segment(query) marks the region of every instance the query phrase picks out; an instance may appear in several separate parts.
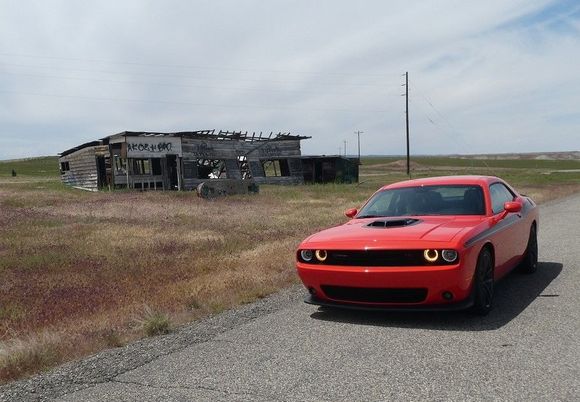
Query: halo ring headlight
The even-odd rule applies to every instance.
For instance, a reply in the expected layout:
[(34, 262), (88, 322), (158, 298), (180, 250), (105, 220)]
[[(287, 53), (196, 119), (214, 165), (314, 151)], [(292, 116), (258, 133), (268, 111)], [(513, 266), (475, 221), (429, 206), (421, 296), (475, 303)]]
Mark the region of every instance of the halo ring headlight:
[(437, 260), (439, 257), (439, 252), (435, 249), (428, 249), (424, 250), (424, 257), (426, 261), (431, 263), (437, 261)]
[(315, 255), (318, 261), (323, 262), (327, 259), (328, 255), (326, 251), (327, 250), (316, 250), (315, 253)]
[(449, 263), (451, 263), (458, 259), (458, 255), (457, 251), (448, 249), (444, 249), (441, 253), (442, 259)]
[(300, 251), (300, 255), (303, 260), (307, 262), (309, 262), (313, 259), (314, 255), (312, 250), (305, 249)]

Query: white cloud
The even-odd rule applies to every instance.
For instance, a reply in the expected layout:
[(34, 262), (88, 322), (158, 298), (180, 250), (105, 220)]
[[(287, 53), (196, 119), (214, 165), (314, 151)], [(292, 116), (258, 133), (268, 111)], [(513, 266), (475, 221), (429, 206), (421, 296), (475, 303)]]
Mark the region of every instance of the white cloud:
[(411, 72), (411, 129), (413, 150), (418, 153), (497, 152), (578, 149), (578, 115), (575, 107), (580, 99), (578, 15), (574, 2), (512, 1), (467, 2), (463, 1), (383, 2), (313, 1), (126, 1), (72, 2), (68, 1), (0, 2), (0, 158), (29, 155), (27, 149), (44, 150), (53, 154), (73, 145), (124, 130), (165, 131), (216, 128), (256, 131), (290, 131), (314, 137), (303, 143), (305, 153), (336, 153), (345, 138), (354, 153), (357, 129), (363, 130), (363, 153), (385, 154), (404, 153), (404, 122), (401, 73)]

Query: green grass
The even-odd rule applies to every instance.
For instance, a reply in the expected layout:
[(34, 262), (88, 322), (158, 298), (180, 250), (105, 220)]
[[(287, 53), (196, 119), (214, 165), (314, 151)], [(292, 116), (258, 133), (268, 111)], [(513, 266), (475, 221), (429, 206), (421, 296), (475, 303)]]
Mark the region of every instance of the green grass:
[[(419, 156), (412, 158), (411, 177), (417, 178), (463, 174), (488, 175), (500, 177), (516, 187), (570, 185), (576, 185), (580, 183), (580, 160), (544, 160), (522, 159), (489, 159), (485, 160), (475, 159), (466, 159), (454, 157), (435, 157)], [(361, 174), (361, 180), (366, 184), (378, 186), (396, 181), (408, 179), (405, 170), (405, 165), (403, 157), (374, 157), (362, 159)], [(389, 164), (398, 161), (397, 166), (389, 166)]]
[(12, 177), (12, 170), (14, 170), (18, 176), (50, 177), (58, 177), (59, 175), (58, 156), (49, 156), (47, 157), (31, 158), (15, 160), (0, 161), (0, 177)]
[(155, 310), (145, 304), (142, 314), (137, 320), (137, 322), (141, 327), (146, 336), (153, 336), (166, 334), (170, 332), (170, 320), (168, 316), (161, 311)]
[[(447, 166), (452, 167), (483, 168), (503, 168), (526, 169), (546, 169), (553, 170), (580, 169), (580, 160), (545, 160), (523, 159), (469, 159), (453, 157), (437, 156), (412, 156), (411, 161), (423, 165), (437, 167)], [(367, 165), (388, 164), (405, 158), (404, 157), (362, 157), (362, 165)]]

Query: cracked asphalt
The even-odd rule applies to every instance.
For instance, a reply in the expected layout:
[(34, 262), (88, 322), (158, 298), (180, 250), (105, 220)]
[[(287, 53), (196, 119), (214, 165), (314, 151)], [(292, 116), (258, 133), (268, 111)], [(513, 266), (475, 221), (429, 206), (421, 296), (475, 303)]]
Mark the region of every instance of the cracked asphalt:
[(539, 272), (530, 276), (513, 273), (498, 284), (496, 306), (490, 315), (482, 318), (463, 313), (373, 313), (326, 311), (301, 303), (306, 291), (297, 286), (257, 302), (190, 324), (169, 335), (143, 340), (121, 348), (108, 350), (78, 362), (73, 362), (41, 375), (0, 387), (0, 400), (121, 401), (185, 400), (204, 401), (311, 401), (431, 400), (580, 400), (580, 261), (578, 248), (580, 244), (580, 194), (541, 206)]

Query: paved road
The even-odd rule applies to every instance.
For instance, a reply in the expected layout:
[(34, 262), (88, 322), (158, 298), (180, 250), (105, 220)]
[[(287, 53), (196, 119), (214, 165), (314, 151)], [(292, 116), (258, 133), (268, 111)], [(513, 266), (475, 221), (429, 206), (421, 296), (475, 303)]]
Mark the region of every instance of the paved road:
[(171, 335), (141, 341), (123, 348), (109, 350), (83, 361), (70, 364), (42, 376), (0, 388), (0, 399), (55, 399), (64, 401), (111, 400), (279, 401), (460, 400), (580, 400), (580, 194), (542, 207), (540, 230), (540, 265), (538, 273), (532, 276), (513, 274), (499, 284), (497, 306), (489, 316), (482, 318), (461, 313), (415, 314), (324, 312), (301, 302), (304, 291), (296, 287), (259, 302), (193, 324)]

